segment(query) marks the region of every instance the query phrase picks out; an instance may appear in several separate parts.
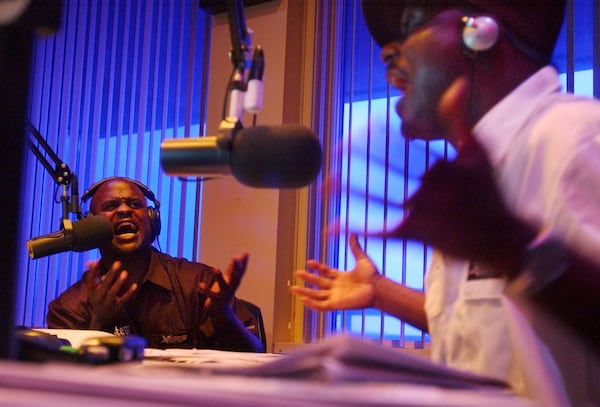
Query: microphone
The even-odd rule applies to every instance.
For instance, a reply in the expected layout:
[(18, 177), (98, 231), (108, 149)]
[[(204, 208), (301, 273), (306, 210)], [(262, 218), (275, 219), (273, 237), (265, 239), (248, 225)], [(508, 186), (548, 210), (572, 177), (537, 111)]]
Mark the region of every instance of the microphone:
[(96, 215), (73, 222), (68, 219), (63, 219), (63, 228), (59, 231), (32, 239), (27, 241), (27, 246), (30, 258), (35, 259), (62, 252), (69, 251), (81, 252), (100, 247), (110, 243), (113, 238), (113, 225), (105, 216)]
[(232, 174), (238, 181), (247, 186), (261, 188), (298, 188), (310, 184), (320, 172), (322, 163), (322, 152), (319, 140), (311, 130), (303, 126), (290, 124), (277, 126), (259, 126), (233, 131), (231, 137), (227, 135), (193, 138), (172, 139), (163, 141), (161, 145), (160, 160), (163, 171), (169, 176), (193, 176), (206, 178)]

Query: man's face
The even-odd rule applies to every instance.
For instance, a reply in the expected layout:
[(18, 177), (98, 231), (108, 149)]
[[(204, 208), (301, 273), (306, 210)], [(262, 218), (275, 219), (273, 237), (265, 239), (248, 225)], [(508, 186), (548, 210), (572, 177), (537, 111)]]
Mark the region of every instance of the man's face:
[(458, 76), (467, 73), (468, 64), (464, 52), (461, 35), (463, 26), (461, 20), (464, 13), (455, 9), (427, 12), (416, 7), (407, 7), (402, 20), (404, 35), (402, 40), (386, 44), (382, 50), (382, 60), (386, 65), (388, 82), (403, 93), (396, 107), (397, 113), (402, 119), (402, 134), (409, 139), (421, 139), (430, 140), (443, 138), (444, 134), (438, 116), (438, 106), (441, 95)]
[(117, 253), (132, 253), (142, 248), (148, 247), (152, 242), (152, 234), (145, 195), (135, 185), (125, 180), (115, 179), (101, 185), (94, 195), (91, 204), (92, 212), (96, 215), (102, 215), (110, 220), (114, 228), (114, 236), (109, 248)]

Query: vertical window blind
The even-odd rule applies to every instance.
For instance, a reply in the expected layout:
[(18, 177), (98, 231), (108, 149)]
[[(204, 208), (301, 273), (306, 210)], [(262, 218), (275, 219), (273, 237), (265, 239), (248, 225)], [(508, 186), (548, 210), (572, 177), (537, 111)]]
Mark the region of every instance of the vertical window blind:
[[(111, 176), (126, 176), (142, 182), (152, 190), (159, 201), (163, 227), (158, 240), (159, 247), (170, 254), (197, 260), (200, 200), (202, 192), (200, 184), (183, 182), (162, 173), (159, 162), (160, 144), (164, 139), (203, 135), (204, 129), (206, 78), (209, 60), (210, 17), (200, 11), (197, 2), (161, 0), (116, 0), (112, 1), (68, 0), (64, 2), (60, 29), (51, 36), (37, 40), (33, 55), (29, 118), (54, 152), (71, 170), (78, 182), (77, 190), (69, 185), (69, 199), (76, 201), (89, 186), (103, 178)], [(47, 303), (78, 279), (86, 268), (86, 261), (100, 257), (96, 249), (82, 254), (67, 252), (33, 260), (24, 255), (19, 264), (20, 288), (16, 309), (16, 324), (28, 326), (44, 326)], [(57, 184), (33, 154), (27, 154), (23, 199), (21, 227), (27, 239), (57, 231), (64, 216), (62, 201), (65, 188)], [(68, 215), (75, 221), (77, 215), (73, 212)], [(89, 209), (85, 203), (80, 211), (84, 212)]]
[[(343, 230), (363, 232), (388, 229), (398, 224), (404, 215), (400, 205), (418, 188), (420, 175), (439, 158), (452, 158), (456, 153), (444, 142), (407, 141), (400, 135), (400, 121), (394, 109), (399, 94), (387, 85), (378, 45), (371, 39), (361, 13), (359, 0), (346, 0), (335, 4), (323, 4), (318, 8), (317, 21), (318, 31), (324, 34), (315, 45), (317, 77), (332, 78), (319, 91), (322, 110), (331, 118), (325, 133), (331, 138), (326, 147), (327, 161), (324, 166), (324, 178), (336, 179), (340, 186), (336, 193), (327, 193), (322, 204), (327, 210), (314, 211), (312, 220), (324, 227), (339, 218)], [(554, 54), (554, 62), (561, 73), (565, 91), (598, 96), (600, 87), (600, 7), (595, 0), (568, 0), (567, 19)], [(348, 332), (399, 347), (409, 346), (421, 347), (426, 345), (427, 335), (405, 323), (373, 309), (331, 312), (323, 315), (306, 311), (305, 338), (309, 340), (335, 332)], [(384, 275), (416, 289), (423, 289), (423, 279), (429, 260), (430, 248), (415, 242), (362, 237), (361, 244)], [(322, 240), (322, 247), (310, 254), (337, 268), (345, 270), (354, 268), (354, 260), (347, 246), (348, 234), (342, 234), (338, 240)], [(319, 325), (313, 322), (319, 319), (325, 322)]]

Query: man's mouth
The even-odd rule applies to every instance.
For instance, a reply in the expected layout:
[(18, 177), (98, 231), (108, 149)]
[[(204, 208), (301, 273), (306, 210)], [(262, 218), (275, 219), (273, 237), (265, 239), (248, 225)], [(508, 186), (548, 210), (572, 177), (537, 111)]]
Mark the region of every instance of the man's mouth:
[(130, 222), (122, 222), (117, 225), (115, 229), (115, 235), (122, 238), (130, 238), (134, 236), (139, 230), (139, 229), (134, 223)]
[(387, 80), (389, 84), (402, 92), (405, 92), (408, 85), (408, 78), (405, 73), (399, 70), (395, 69), (389, 69), (386, 73)]

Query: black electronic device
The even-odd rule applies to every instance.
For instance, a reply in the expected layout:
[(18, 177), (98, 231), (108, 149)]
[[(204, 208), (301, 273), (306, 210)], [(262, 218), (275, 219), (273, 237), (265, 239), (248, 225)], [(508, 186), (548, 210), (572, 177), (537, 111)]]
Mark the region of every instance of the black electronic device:
[(78, 351), (80, 357), (88, 363), (97, 364), (101, 364), (119, 362), (132, 362), (144, 360), (144, 349), (147, 343), (145, 339), (141, 337), (133, 335), (127, 335), (125, 336), (110, 336), (94, 338), (90, 338), (82, 342)]
[(55, 335), (34, 329), (21, 328), (16, 330), (17, 356), (18, 360), (33, 362), (41, 362), (56, 361), (89, 364), (104, 364), (120, 362), (133, 362), (143, 360), (145, 347), (147, 343), (145, 339), (136, 335), (116, 336), (110, 336), (85, 339), (78, 348), (72, 347), (70, 342)]

